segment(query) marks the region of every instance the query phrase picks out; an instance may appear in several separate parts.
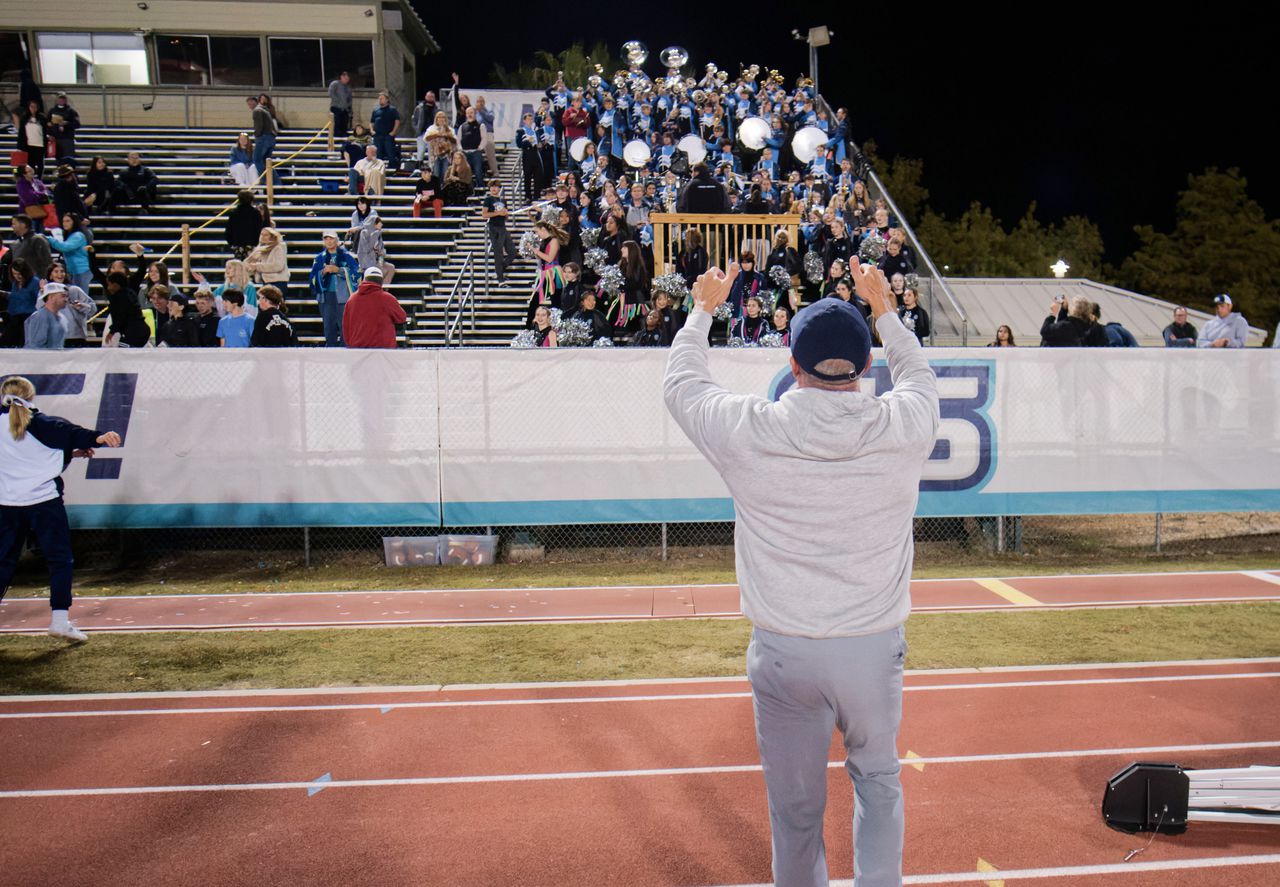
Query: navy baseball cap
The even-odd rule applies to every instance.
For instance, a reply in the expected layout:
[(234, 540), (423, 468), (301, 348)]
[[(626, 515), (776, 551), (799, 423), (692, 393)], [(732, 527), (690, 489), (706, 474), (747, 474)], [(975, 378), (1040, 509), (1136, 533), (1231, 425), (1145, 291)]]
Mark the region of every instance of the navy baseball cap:
[[(791, 354), (803, 371), (819, 379), (830, 382), (846, 382), (857, 378), (866, 367), (871, 348), (871, 334), (863, 315), (852, 303), (836, 298), (824, 298), (800, 311), (793, 322), (790, 343)], [(830, 374), (819, 372), (814, 367), (825, 360), (848, 360), (853, 366), (855, 371), (845, 374)]]

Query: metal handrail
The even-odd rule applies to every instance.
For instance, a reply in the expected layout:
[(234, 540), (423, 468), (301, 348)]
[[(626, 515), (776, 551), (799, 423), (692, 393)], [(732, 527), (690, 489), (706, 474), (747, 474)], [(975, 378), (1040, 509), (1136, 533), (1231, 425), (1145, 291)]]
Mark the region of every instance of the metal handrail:
[[(445, 341), (446, 348), (453, 345), (455, 333), (458, 338), (458, 344), (462, 345), (462, 336), (459, 328), (465, 313), (469, 311), (471, 332), (475, 331), (475, 312), (474, 308), (475, 290), (475, 264), (473, 254), (468, 251), (462, 267), (446, 301), (444, 309)], [(455, 298), (459, 300), (457, 316), (450, 323), (450, 314)], [(465, 278), (467, 285), (459, 296), (459, 290)]]
[[(909, 239), (913, 248), (929, 270), (932, 278), (943, 292), (955, 313), (959, 316), (961, 323), (961, 337), (962, 345), (967, 345), (968, 318), (954, 293), (938, 270), (889, 192), (868, 162), (866, 166), (866, 174), (885, 201)], [(820, 93), (817, 98), (820, 106), (824, 108), (830, 118), (834, 117), (831, 107)], [(930, 339), (932, 340), (932, 323)]]

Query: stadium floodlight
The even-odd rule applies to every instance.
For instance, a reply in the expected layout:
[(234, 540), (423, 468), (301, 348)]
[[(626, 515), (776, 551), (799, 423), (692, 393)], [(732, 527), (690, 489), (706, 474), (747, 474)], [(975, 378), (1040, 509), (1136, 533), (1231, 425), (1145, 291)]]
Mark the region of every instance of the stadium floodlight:
[(1070, 267), (1062, 258), (1059, 258), (1056, 263), (1050, 266), (1050, 270), (1056, 278), (1064, 278)]
[(820, 26), (809, 29), (807, 41), (811, 46), (818, 47), (829, 45), (831, 41), (831, 33), (827, 26)]
[(806, 42), (809, 48), (809, 54), (810, 68), (809, 77), (813, 81), (812, 85), (815, 97), (819, 94), (817, 48), (829, 45), (834, 34), (827, 26), (818, 26), (808, 29), (807, 35), (796, 29), (792, 29), (792, 35), (795, 40)]
[(1185, 831), (1189, 822), (1220, 822), (1280, 825), (1280, 767), (1266, 766), (1208, 770), (1185, 769), (1176, 764), (1139, 762), (1127, 766), (1108, 781), (1102, 804), (1103, 821), (1113, 829), (1129, 833), (1144, 832), (1179, 834)]

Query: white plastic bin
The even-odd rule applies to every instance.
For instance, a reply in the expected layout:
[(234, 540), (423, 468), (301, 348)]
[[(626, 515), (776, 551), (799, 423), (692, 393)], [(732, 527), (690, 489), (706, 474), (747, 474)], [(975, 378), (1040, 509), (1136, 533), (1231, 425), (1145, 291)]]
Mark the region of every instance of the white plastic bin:
[(497, 535), (443, 535), (438, 538), (438, 562), (442, 565), (464, 565), (481, 566), (494, 565), (498, 539)]
[(440, 536), (416, 536), (414, 537), (383, 537), (385, 565), (392, 567), (437, 565)]

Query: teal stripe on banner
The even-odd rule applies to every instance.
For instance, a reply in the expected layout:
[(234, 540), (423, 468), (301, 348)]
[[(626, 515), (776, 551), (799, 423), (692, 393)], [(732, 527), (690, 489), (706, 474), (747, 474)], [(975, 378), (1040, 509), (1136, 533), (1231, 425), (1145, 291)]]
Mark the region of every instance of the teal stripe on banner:
[(440, 526), (440, 509), (437, 503), (341, 503), (191, 503), (157, 504), (67, 505), (70, 526), (77, 529), (182, 527), (363, 526)]
[(1207, 512), (1280, 511), (1280, 489), (1266, 490), (1200, 490), (1010, 493), (988, 492), (938, 492), (921, 494), (917, 508), (917, 516), (995, 516)]
[(445, 502), (444, 507), (445, 526), (556, 525), (561, 524), (684, 522), (729, 521), (734, 519), (733, 501), (728, 498), (688, 499), (583, 500), (508, 502)]

